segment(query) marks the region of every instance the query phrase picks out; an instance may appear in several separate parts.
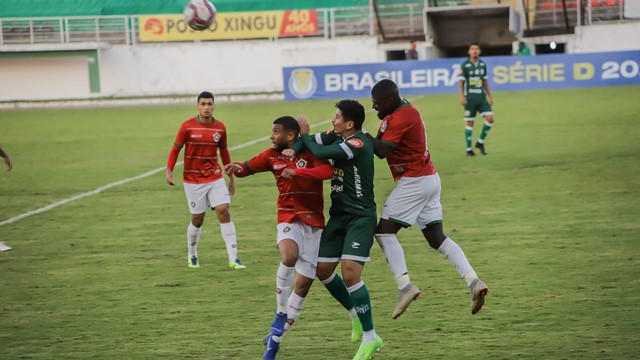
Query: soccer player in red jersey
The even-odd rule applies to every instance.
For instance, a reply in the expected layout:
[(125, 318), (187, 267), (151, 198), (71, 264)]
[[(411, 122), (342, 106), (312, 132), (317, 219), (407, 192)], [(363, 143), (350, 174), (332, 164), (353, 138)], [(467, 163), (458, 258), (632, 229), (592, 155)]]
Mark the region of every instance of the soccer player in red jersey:
[(282, 116), (273, 122), (270, 138), (273, 146), (245, 162), (234, 162), (223, 167), (227, 174), (243, 177), (268, 171), (274, 174), (279, 192), (277, 203), (277, 246), (280, 252), (281, 260), (276, 275), (277, 312), (269, 334), (265, 340), (266, 351), (263, 359), (275, 359), (283, 333), (299, 318), (307, 295), (316, 275), (316, 267), (321, 233), (325, 225), (323, 212), (324, 206), (322, 181), (333, 177), (333, 169), (327, 160), (316, 159), (307, 149), (290, 158), (282, 155), (282, 150), (290, 148), (297, 141), (300, 130), (298, 122), (292, 116)]
[(483, 305), (488, 289), (485, 283), (479, 279), (459, 245), (444, 234), (442, 222), (442, 207), (440, 201), (441, 185), (439, 176), (430, 158), (424, 124), (419, 111), (410, 103), (401, 97), (397, 86), (391, 79), (380, 80), (371, 90), (373, 108), (382, 122), (375, 138), (370, 134), (366, 134), (374, 141), (375, 153), (379, 158), (386, 158), (396, 185), (386, 201), (378, 224), (375, 236), (385, 255), (390, 268), (395, 276), (399, 293), (397, 304), (392, 317), (397, 318), (406, 310), (410, 303), (420, 295), (420, 290), (411, 284), (403, 250), (396, 236), (398, 230), (417, 224), (430, 246), (440, 252), (451, 262), (470, 288), (472, 314), (477, 313)]
[(234, 192), (234, 178), (230, 174), (228, 187), (225, 181), (221, 168), (218, 163), (218, 150), (224, 165), (232, 163), (227, 145), (227, 133), (225, 125), (219, 120), (213, 117), (214, 106), (214, 95), (206, 91), (199, 94), (197, 100), (198, 115), (186, 121), (181, 125), (168, 159), (166, 173), (166, 180), (169, 185), (175, 185), (173, 172), (181, 147), (185, 147), (183, 179), (185, 192), (191, 215), (191, 221), (187, 230), (188, 252), (188, 266), (194, 268), (199, 267), (197, 248), (207, 207), (214, 209), (218, 218), (222, 235), (226, 245), (230, 268), (235, 269), (244, 269), (245, 267), (237, 257), (237, 247), (235, 226), (231, 220), (229, 208), (230, 197)]

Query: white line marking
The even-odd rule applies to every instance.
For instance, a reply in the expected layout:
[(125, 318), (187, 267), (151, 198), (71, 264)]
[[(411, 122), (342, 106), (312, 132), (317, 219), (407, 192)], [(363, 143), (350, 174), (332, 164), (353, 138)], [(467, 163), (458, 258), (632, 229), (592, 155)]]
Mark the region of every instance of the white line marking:
[[(125, 184), (129, 182), (145, 178), (156, 174), (166, 169), (166, 167), (162, 167), (144, 173), (137, 176), (125, 179), (108, 184), (88, 192), (81, 193), (60, 201), (52, 203), (40, 208), (5, 220), (0, 222), (0, 226), (11, 224), (27, 217), (45, 212), (74, 201), (90, 196), (95, 195), (117, 186)], [(265, 136), (230, 148), (231, 151), (237, 150), (243, 148), (268, 140), (269, 140), (270, 136)], [(331, 119), (311, 125), (311, 127), (314, 127), (326, 124), (331, 122)], [(180, 166), (184, 163), (181, 161), (175, 164), (176, 166)]]

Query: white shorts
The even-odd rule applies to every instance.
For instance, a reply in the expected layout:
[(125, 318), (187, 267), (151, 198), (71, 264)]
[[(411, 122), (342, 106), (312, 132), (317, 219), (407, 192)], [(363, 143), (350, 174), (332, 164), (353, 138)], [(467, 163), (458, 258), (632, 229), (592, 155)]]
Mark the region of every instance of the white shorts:
[(224, 204), (230, 204), (230, 196), (224, 177), (215, 181), (209, 183), (199, 184), (183, 183), (186, 196), (189, 208), (191, 214), (200, 214), (205, 213), (208, 207), (214, 208), (219, 205)]
[(316, 277), (316, 268), (318, 260), (318, 253), (322, 229), (317, 227), (313, 227), (299, 221), (292, 223), (282, 223), (277, 225), (277, 244), (286, 239), (290, 239), (296, 242), (299, 250), (298, 259), (295, 267), (296, 272), (308, 278), (313, 279)]
[(437, 173), (433, 175), (418, 177), (403, 177), (399, 179), (396, 186), (387, 199), (384, 205), (381, 216), (382, 219), (390, 220), (400, 224), (406, 228), (417, 223), (419, 228), (423, 229), (429, 224), (442, 221), (442, 209), (440, 201), (441, 187), (439, 175)]

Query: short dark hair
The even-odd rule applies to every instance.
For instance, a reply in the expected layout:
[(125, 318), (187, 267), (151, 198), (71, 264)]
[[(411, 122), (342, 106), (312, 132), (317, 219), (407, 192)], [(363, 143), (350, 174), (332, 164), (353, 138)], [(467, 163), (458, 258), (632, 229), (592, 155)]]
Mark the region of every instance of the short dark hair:
[(349, 121), (353, 121), (356, 130), (361, 130), (363, 124), (365, 120), (365, 111), (363, 106), (356, 100), (348, 99), (344, 99), (335, 104), (335, 107), (339, 109), (342, 113), (343, 118)]
[(479, 47), (480, 49), (480, 45), (476, 42), (471, 42), (473, 43), (470, 43), (468, 47), (470, 49), (473, 45), (474, 47), (474, 45)]
[(283, 128), (285, 132), (289, 132), (292, 131), (299, 135), (300, 131), (300, 127), (299, 124), (296, 120), (296, 119), (291, 116), (283, 116), (274, 120), (273, 123), (275, 125), (282, 125)]
[(374, 85), (371, 91), (371, 96), (386, 96), (395, 97), (399, 96), (399, 90), (397, 84), (393, 81), (389, 79), (383, 79)]
[(205, 91), (204, 91), (200, 93), (197, 98), (197, 103), (199, 103), (200, 99), (204, 98), (209, 99), (209, 98), (214, 99), (215, 102), (214, 96), (211, 92)]

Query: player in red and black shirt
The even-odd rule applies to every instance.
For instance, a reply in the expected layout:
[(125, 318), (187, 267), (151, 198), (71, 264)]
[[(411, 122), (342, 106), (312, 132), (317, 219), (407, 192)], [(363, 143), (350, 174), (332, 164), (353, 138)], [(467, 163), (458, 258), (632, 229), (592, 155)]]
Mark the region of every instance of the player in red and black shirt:
[(371, 90), (373, 108), (382, 122), (375, 138), (367, 134), (374, 142), (375, 154), (380, 158), (386, 158), (396, 185), (386, 201), (376, 231), (376, 239), (383, 250), (390, 268), (395, 276), (398, 288), (398, 301), (392, 317), (397, 318), (404, 312), (411, 302), (420, 295), (420, 290), (410, 282), (403, 250), (396, 236), (398, 230), (417, 224), (430, 246), (444, 255), (455, 267), (459, 273), (466, 281), (470, 289), (472, 314), (478, 313), (484, 303), (484, 298), (488, 290), (486, 284), (479, 279), (459, 245), (444, 234), (442, 222), (442, 207), (440, 201), (441, 186), (440, 179), (431, 160), (428, 148), (425, 127), (419, 111), (409, 102), (401, 97), (397, 86), (391, 79), (380, 80)]
[(181, 148), (185, 147), (183, 179), (183, 183), (187, 200), (192, 217), (187, 230), (188, 250), (188, 266), (194, 268), (199, 267), (197, 248), (207, 207), (214, 209), (220, 223), (221, 233), (226, 245), (229, 261), (229, 266), (233, 269), (244, 269), (245, 267), (237, 257), (237, 248), (235, 227), (231, 219), (229, 210), (230, 198), (234, 191), (234, 181), (233, 176), (229, 176), (228, 188), (218, 161), (218, 151), (224, 165), (231, 163), (231, 159), (227, 146), (227, 133), (225, 125), (219, 120), (213, 117), (214, 106), (214, 95), (207, 91), (200, 93), (197, 99), (198, 115), (184, 122), (181, 126), (168, 159), (166, 173), (166, 180), (169, 185), (175, 185), (173, 171)]
[(223, 167), (227, 174), (243, 177), (266, 171), (274, 173), (279, 192), (277, 203), (277, 246), (281, 255), (281, 259), (276, 276), (277, 313), (269, 334), (265, 340), (267, 348), (264, 359), (275, 358), (282, 335), (299, 317), (307, 295), (316, 275), (316, 268), (321, 233), (325, 225), (323, 211), (324, 205), (322, 180), (332, 179), (333, 171), (327, 160), (319, 160), (306, 150), (296, 154), (292, 159), (281, 155), (282, 150), (290, 148), (298, 139), (300, 128), (296, 119), (290, 116), (283, 116), (273, 122), (271, 136), (273, 146), (245, 162), (235, 162)]

